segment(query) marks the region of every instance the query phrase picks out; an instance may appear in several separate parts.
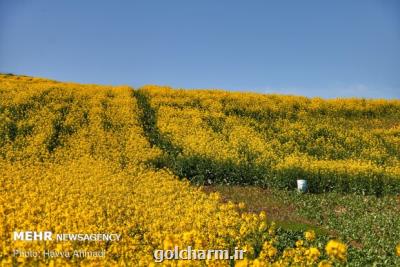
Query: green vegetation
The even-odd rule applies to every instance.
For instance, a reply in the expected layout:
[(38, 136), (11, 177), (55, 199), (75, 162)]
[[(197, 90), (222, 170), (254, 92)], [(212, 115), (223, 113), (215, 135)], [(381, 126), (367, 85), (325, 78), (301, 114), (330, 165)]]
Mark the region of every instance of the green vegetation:
[(349, 266), (399, 266), (400, 258), (396, 256), (394, 248), (400, 239), (400, 197), (390, 196), (381, 197), (334, 193), (314, 194), (303, 194), (293, 191), (270, 189), (263, 189), (258, 187), (228, 186), (220, 185), (204, 187), (205, 192), (219, 192), (224, 201), (232, 201), (238, 203), (245, 203), (246, 211), (257, 212), (264, 210), (271, 221), (275, 221), (279, 229), (281, 239), (285, 239), (285, 244), (292, 244), (304, 230), (313, 229), (318, 235), (322, 235), (324, 239), (337, 238), (346, 242), (349, 246)]

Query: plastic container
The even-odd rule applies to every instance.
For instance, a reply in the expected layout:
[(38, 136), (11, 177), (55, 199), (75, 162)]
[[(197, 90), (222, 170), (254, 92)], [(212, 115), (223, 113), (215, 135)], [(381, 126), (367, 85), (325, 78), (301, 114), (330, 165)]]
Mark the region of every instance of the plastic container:
[(306, 192), (308, 187), (307, 182), (307, 180), (302, 179), (298, 179), (297, 182), (297, 190), (302, 193), (305, 193)]

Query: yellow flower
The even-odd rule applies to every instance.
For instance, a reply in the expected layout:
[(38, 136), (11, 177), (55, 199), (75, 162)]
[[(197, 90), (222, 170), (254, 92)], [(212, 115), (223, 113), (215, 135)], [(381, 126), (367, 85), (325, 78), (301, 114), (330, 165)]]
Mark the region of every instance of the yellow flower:
[(265, 211), (261, 211), (259, 215), (259, 216), (261, 220), (265, 220), (266, 219), (266, 215)]
[(399, 256), (400, 258), (400, 242), (396, 247), (396, 252), (397, 256)]
[(249, 266), (249, 262), (246, 258), (242, 260), (239, 260), (235, 261), (235, 267), (247, 267)]
[(334, 240), (330, 240), (327, 244), (325, 249), (328, 256), (329, 256), (334, 259), (340, 260), (341, 261), (345, 261), (347, 257), (347, 246), (341, 242), (339, 241)]
[(258, 228), (260, 232), (263, 232), (267, 230), (268, 228), (268, 226), (266, 222), (262, 221), (259, 226), (259, 228)]
[(260, 258), (265, 259), (270, 259), (274, 257), (278, 252), (278, 250), (271, 244), (272, 243), (268, 241), (264, 243), (263, 246), (262, 250), (260, 254)]
[(332, 263), (326, 260), (321, 261), (318, 265), (318, 267), (332, 267)]
[(295, 247), (299, 247), (303, 246), (304, 242), (303, 240), (298, 240), (299, 241), (296, 241), (295, 245), (297, 246)]
[(239, 209), (244, 209), (246, 207), (245, 203), (241, 202), (238, 204)]
[(243, 248), (243, 250), (247, 256), (252, 256), (254, 253), (254, 247), (250, 245), (246, 244)]
[(316, 261), (320, 256), (320, 252), (318, 248), (313, 247), (309, 248), (306, 252), (306, 254), (309, 260)]
[(304, 236), (307, 241), (311, 241), (315, 240), (316, 236), (315, 232), (312, 230), (308, 230), (310, 231), (306, 231), (304, 234)]

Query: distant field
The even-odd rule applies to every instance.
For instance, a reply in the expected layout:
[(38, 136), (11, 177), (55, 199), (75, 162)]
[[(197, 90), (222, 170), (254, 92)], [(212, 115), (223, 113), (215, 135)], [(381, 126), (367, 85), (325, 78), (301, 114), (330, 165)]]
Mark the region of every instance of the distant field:
[[(162, 263), (167, 266), (336, 266), (400, 265), (400, 246), (396, 247), (400, 240), (400, 205), (398, 198), (400, 191), (400, 100), (365, 100), (361, 99), (327, 100), (298, 97), (217, 91), (175, 90), (166, 87), (148, 86), (135, 90), (126, 86), (117, 87), (63, 83), (39, 78), (0, 74), (0, 260), (3, 266), (79, 265), (88, 266), (154, 266), (153, 250), (179, 248), (245, 250), (245, 260), (206, 260), (185, 261), (167, 260)], [(119, 233), (123, 238), (116, 242), (46, 241), (25, 242), (12, 240), (12, 231), (50, 231), (54, 233)], [(25, 257), (15, 254), (14, 250), (53, 251), (72, 251), (77, 249), (105, 251), (106, 257)], [(309, 194), (298, 194), (294, 189), (298, 178), (309, 180)]]
[(176, 174), (202, 184), (248, 184), (272, 187), (293, 189), (296, 185), (296, 179), (307, 179), (310, 185), (310, 192), (322, 192), (335, 191), (339, 192), (380, 195), (400, 193), (400, 100), (335, 99), (331, 100), (290, 96), (266, 95), (247, 93), (232, 93), (221, 91), (182, 90), (153, 86), (146, 86), (137, 93), (145, 104), (145, 112), (156, 112), (155, 118), (148, 123), (153, 123), (158, 132), (152, 137), (155, 144), (159, 144), (170, 157), (164, 159), (164, 164), (175, 170)]

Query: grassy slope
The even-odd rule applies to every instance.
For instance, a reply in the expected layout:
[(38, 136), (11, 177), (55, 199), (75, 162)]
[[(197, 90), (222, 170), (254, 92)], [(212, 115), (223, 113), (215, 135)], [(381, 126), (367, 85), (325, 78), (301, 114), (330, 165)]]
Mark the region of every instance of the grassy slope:
[(219, 192), (225, 201), (242, 202), (246, 204), (246, 210), (256, 212), (265, 209), (270, 219), (276, 222), (281, 228), (294, 234), (309, 229), (314, 229), (318, 234), (332, 238), (339, 238), (349, 244), (349, 254), (352, 259), (351, 266), (369, 266), (376, 264), (383, 266), (393, 266), (396, 258), (393, 248), (400, 239), (400, 196), (388, 196), (379, 198), (372, 196), (365, 196), (350, 194), (329, 193), (319, 194), (301, 194), (291, 191), (253, 187), (229, 186), (219, 185), (204, 187), (205, 192)]

